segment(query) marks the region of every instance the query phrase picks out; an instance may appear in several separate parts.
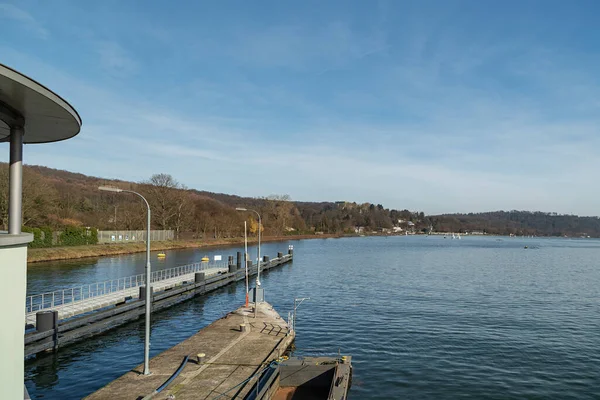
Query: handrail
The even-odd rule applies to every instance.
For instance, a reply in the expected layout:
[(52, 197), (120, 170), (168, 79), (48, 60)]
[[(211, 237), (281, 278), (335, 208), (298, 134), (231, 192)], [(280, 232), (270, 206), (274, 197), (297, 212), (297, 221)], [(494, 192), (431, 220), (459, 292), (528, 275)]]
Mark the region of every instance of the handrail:
[[(82, 301), (91, 298), (118, 292), (124, 290), (145, 285), (145, 274), (139, 274), (137, 275), (84, 285), (74, 287), (35, 295), (27, 296), (26, 301), (26, 314), (29, 314), (46, 309), (50, 309), (59, 306), (64, 306)], [(227, 263), (211, 264), (204, 262), (199, 262), (152, 272), (151, 278), (151, 282), (157, 282), (172, 278), (197, 272), (211, 268), (227, 268)]]

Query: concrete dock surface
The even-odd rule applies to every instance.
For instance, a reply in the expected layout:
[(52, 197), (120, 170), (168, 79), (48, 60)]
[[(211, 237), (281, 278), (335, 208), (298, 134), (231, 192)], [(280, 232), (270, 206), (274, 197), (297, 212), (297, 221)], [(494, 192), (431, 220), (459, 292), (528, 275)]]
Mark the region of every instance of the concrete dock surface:
[[(255, 374), (265, 368), (270, 362), (279, 358), (293, 342), (294, 332), (288, 330), (287, 324), (269, 303), (259, 303), (255, 319), (252, 307), (241, 307), (209, 325), (188, 339), (158, 355), (150, 360), (151, 375), (146, 376), (142, 374), (143, 364), (85, 398), (90, 400), (105, 399), (141, 399), (145, 398), (160, 399), (222, 399), (243, 398), (256, 381)], [(179, 367), (187, 355), (189, 360), (179, 375), (166, 388), (152, 396), (153, 392), (169, 379)], [(205, 354), (198, 364), (198, 354)], [(140, 346), (140, 356), (144, 350)], [(245, 323), (245, 330), (240, 326)]]

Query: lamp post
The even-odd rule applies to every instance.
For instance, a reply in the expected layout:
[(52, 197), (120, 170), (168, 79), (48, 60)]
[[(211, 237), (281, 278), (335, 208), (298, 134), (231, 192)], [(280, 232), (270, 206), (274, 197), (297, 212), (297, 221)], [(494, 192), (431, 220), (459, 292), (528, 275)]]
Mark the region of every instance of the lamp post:
[(248, 257), (247, 236), (247, 221), (244, 221), (244, 236), (245, 242), (244, 240), (245, 245), (244, 250), (244, 258), (245, 272), (246, 294), (245, 303), (245, 307), (248, 307), (249, 303), (249, 291), (248, 270), (248, 263), (247, 265)]
[(256, 211), (251, 209), (241, 208), (239, 207), (235, 209), (238, 211), (242, 211), (246, 212), (247, 211), (254, 212), (258, 217), (258, 252), (257, 273), (256, 285), (258, 289), (260, 286), (260, 264), (261, 260), (260, 259), (261, 255), (260, 251), (261, 241), (261, 218), (260, 214)]
[(134, 191), (105, 186), (100, 186), (98, 189), (102, 191), (114, 192), (119, 193), (123, 192), (135, 194), (143, 200), (147, 207), (147, 229), (146, 252), (146, 277), (145, 300), (145, 336), (144, 359), (144, 368), (143, 375), (150, 375), (149, 362), (150, 334), (150, 322), (152, 298), (151, 293), (151, 274), (150, 251), (150, 238), (151, 216), (151, 210), (148, 202), (141, 194)]

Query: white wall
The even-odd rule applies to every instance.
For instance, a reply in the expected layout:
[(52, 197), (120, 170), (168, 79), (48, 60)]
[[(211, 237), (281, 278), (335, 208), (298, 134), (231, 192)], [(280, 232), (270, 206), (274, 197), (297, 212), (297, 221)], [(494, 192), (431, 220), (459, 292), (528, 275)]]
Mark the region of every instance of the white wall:
[[(21, 237), (18, 241), (13, 238), (9, 241), (3, 240), (12, 235), (0, 234), (0, 273), (2, 277), (2, 290), (0, 290), (0, 304), (3, 310), (0, 314), (2, 317), (0, 333), (0, 399), (10, 400), (15, 399), (23, 399), (24, 391), (24, 337), (25, 315), (27, 256), (27, 245), (29, 236), (33, 239), (33, 235), (14, 235)], [(25, 243), (14, 244), (20, 241)]]

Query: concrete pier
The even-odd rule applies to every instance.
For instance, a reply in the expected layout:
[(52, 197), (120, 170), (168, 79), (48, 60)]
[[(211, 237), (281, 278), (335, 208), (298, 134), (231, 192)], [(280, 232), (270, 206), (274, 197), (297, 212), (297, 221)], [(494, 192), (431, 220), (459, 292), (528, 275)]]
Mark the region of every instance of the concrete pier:
[[(57, 311), (58, 325), (49, 330), (46, 323), (42, 331), (39, 330), (25, 334), (25, 356), (61, 347), (79, 340), (101, 333), (138, 318), (143, 315), (145, 301), (135, 298), (126, 301), (68, 320), (61, 321)], [(202, 295), (244, 279), (246, 271), (241, 269), (231, 273), (225, 270), (216, 275), (206, 276), (205, 271), (186, 275), (186, 280), (175, 286), (158, 291), (155, 282), (153, 298), (153, 311), (158, 311), (179, 303), (195, 296)], [(280, 258), (275, 258), (266, 263), (261, 263), (261, 271), (266, 271), (292, 261), (293, 256), (287, 255)], [(249, 276), (256, 275), (258, 266), (250, 264), (248, 270)]]
[[(142, 399), (146, 398), (167, 399), (172, 394), (176, 400), (197, 399), (216, 399), (243, 398), (256, 382), (256, 374), (284, 354), (294, 340), (294, 332), (290, 330), (286, 323), (269, 303), (259, 303), (255, 319), (251, 303), (249, 308), (242, 307), (206, 327), (190, 338), (153, 358), (150, 362), (151, 375), (144, 377), (142, 364), (86, 398), (90, 400), (105, 399)], [(190, 358), (179, 375), (159, 393), (154, 392), (169, 379), (181, 365), (186, 355)]]

